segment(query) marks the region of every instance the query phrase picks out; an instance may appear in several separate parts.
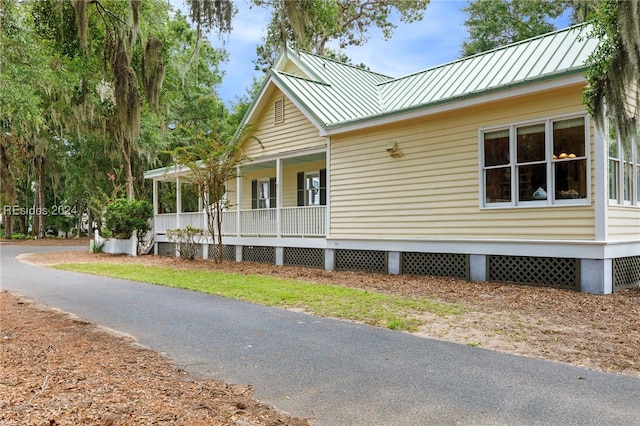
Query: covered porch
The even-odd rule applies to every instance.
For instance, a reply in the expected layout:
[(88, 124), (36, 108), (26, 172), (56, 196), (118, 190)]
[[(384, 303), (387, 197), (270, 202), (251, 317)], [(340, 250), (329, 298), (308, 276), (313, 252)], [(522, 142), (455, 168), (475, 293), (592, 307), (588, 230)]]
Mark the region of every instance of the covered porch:
[[(237, 177), (227, 184), (222, 215), (222, 235), (229, 237), (302, 237), (325, 237), (327, 233), (327, 216), (326, 154), (324, 150), (246, 163), (237, 168)], [(154, 208), (153, 231), (161, 240), (168, 230), (192, 226), (207, 231), (207, 220), (203, 202), (196, 187), (189, 180), (189, 171), (178, 166), (146, 172), (145, 178), (153, 180), (153, 204)]]

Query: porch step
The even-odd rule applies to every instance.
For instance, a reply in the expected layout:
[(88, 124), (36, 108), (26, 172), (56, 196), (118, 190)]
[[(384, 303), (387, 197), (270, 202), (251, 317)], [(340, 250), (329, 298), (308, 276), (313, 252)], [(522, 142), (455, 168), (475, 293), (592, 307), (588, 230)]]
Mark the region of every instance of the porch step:
[(154, 234), (150, 234), (152, 235), (145, 241), (140, 250), (140, 254), (142, 255), (146, 255), (150, 254), (153, 248), (154, 238)]

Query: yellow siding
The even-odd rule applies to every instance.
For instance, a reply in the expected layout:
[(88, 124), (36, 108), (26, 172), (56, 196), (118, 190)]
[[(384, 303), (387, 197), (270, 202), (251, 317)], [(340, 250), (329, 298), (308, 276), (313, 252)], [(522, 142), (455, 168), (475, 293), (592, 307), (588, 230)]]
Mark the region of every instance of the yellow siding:
[[(583, 111), (581, 100), (581, 87), (575, 87), (567, 89), (483, 105), (333, 137), (331, 143), (331, 235), (338, 237), (356, 237), (441, 238), (574, 239), (587, 240), (595, 238), (593, 206), (578, 206), (538, 208), (479, 209), (479, 191), (478, 128)], [(388, 143), (396, 140), (403, 157), (392, 159), (385, 149)]]
[(640, 240), (640, 210), (639, 208), (616, 206), (608, 208), (608, 239), (616, 241), (625, 240)]
[(305, 73), (295, 64), (291, 61), (289, 59), (283, 68), (282, 71), (290, 74), (306, 78), (309, 78), (307, 74)]
[(318, 148), (326, 148), (326, 139), (318, 135), (318, 130), (295, 106), (290, 100), (284, 97), (284, 123), (274, 124), (274, 103), (276, 99), (283, 98), (283, 94), (276, 89), (273, 94), (268, 98), (263, 109), (255, 122), (256, 135), (262, 145), (253, 139), (247, 142), (243, 149), (243, 154), (254, 160), (267, 156), (274, 156), (288, 151)]

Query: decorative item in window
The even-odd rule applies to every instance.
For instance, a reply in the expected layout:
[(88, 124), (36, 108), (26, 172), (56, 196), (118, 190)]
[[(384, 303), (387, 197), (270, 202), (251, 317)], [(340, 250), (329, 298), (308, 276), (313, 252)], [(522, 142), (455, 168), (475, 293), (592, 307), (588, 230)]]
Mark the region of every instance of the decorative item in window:
[(545, 190), (541, 187), (537, 187), (539, 188), (533, 193), (533, 198), (537, 200), (546, 200), (547, 198), (547, 194)]

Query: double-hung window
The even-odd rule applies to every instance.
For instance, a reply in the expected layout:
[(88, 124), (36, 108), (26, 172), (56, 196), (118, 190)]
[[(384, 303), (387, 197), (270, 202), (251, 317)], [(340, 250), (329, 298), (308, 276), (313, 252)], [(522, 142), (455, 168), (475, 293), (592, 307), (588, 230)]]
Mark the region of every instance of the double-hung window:
[(522, 124), (514, 124), (480, 131), (481, 159), (481, 205), (485, 207), (514, 206), (535, 206), (584, 203), (588, 197), (588, 122), (585, 116), (580, 117), (549, 119)]
[(610, 123), (608, 131), (608, 145), (609, 159), (608, 163), (609, 171), (609, 198), (611, 203), (622, 205), (633, 205), (640, 206), (640, 127), (635, 134), (632, 134), (625, 138), (621, 137), (614, 125)]

